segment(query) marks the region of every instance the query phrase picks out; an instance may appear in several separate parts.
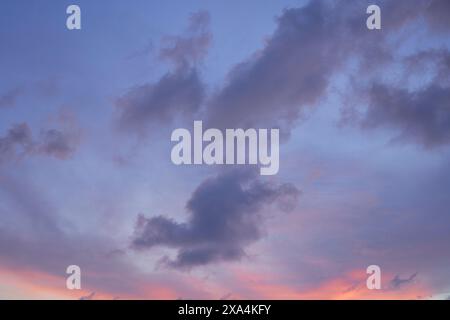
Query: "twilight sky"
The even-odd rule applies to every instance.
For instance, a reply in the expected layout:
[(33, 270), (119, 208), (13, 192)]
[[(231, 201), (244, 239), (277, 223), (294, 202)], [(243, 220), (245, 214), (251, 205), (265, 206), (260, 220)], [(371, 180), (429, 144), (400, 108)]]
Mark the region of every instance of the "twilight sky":
[[(3, 0), (0, 8), (0, 299), (75, 299), (82, 298), (106, 299), (447, 299), (450, 291), (450, 0), (277, 1), (231, 1), (191, 0), (187, 1), (109, 0), (95, 1)], [(192, 129), (194, 119), (211, 128), (280, 128), (280, 172), (274, 176), (260, 176), (257, 166), (176, 166), (170, 160), (172, 130), (182, 127)], [(82, 30), (66, 29), (66, 7), (72, 3), (81, 6)], [(78, 264), (82, 273), (82, 290), (66, 290), (66, 267)], [(382, 290), (366, 289), (366, 268), (373, 264), (381, 266)], [(381, 7), (382, 30), (368, 30), (366, 8), (373, 3)]]

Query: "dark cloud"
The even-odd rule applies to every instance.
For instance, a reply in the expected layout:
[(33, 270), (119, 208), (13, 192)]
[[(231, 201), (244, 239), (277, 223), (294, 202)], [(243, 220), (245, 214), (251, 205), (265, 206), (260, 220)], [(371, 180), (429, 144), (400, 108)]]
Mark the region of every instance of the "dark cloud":
[(425, 16), (428, 22), (432, 27), (444, 32), (448, 33), (450, 29), (450, 18), (449, 20), (450, 12), (450, 2), (446, 0), (434, 0), (430, 1), (426, 11)]
[(67, 130), (48, 129), (41, 132), (41, 136), (37, 139), (34, 139), (30, 127), (25, 123), (20, 123), (12, 126), (8, 131), (5, 136), (0, 137), (0, 163), (17, 160), (25, 156), (30, 155), (43, 154), (61, 159), (65, 159), (71, 156), (75, 151), (77, 144), (78, 138), (76, 134)]
[(153, 84), (147, 84), (133, 88), (126, 94), (117, 100), (117, 105), (120, 111), (119, 126), (127, 131), (136, 132), (140, 134), (146, 134), (148, 130), (161, 123), (169, 123), (176, 118), (182, 116), (192, 116), (199, 108), (204, 96), (204, 89), (197, 70), (192, 68), (181, 68), (172, 73), (168, 73), (162, 77), (159, 81)]
[(95, 292), (91, 292), (89, 295), (80, 297), (79, 300), (93, 300), (96, 293)]
[(414, 141), (428, 147), (434, 147), (450, 143), (450, 89), (433, 84), (419, 91), (410, 91), (403, 89), (393, 88), (381, 84), (373, 85), (369, 93), (369, 106), (362, 123), (365, 128), (389, 127), (400, 132), (395, 140), (400, 141)]
[(163, 39), (163, 44), (160, 50), (160, 59), (168, 61), (173, 65), (173, 70), (169, 71), (154, 83), (149, 83), (132, 88), (116, 102), (120, 113), (118, 126), (127, 131), (145, 134), (155, 126), (164, 123), (169, 123), (175, 119), (186, 117), (191, 118), (200, 108), (205, 96), (205, 89), (198, 70), (197, 65), (206, 55), (211, 42), (210, 25), (210, 18), (208, 13), (203, 11), (193, 14), (190, 18), (190, 23), (186, 34), (182, 36), (168, 36)]
[[(411, 52), (407, 56), (401, 55), (396, 55), (396, 48), (391, 45), (379, 44), (387, 54), (384, 59), (363, 59), (363, 63), (377, 66), (369, 70), (362, 65), (364, 72), (364, 80), (360, 80), (360, 73), (356, 74), (351, 88), (347, 88), (345, 93), (356, 106), (350, 105), (344, 106), (342, 110), (344, 122), (356, 123), (365, 129), (370, 128), (377, 128), (390, 130), (396, 134), (392, 140), (396, 142), (411, 142), (429, 148), (433, 148), (448, 145), (450, 140), (450, 51), (444, 47), (445, 41), (435, 48), (425, 50), (421, 49)], [(449, 1), (431, 0), (433, 1), (418, 1), (413, 7), (406, 2), (399, 1), (382, 3), (383, 22), (389, 21), (388, 26), (392, 26), (391, 20), (397, 27), (414, 22), (418, 25), (423, 17), (429, 27), (427, 31), (432, 37), (444, 33), (450, 33), (450, 28), (446, 27), (447, 19), (442, 19), (443, 15), (448, 17), (450, 13)], [(403, 68), (403, 74), (400, 81), (389, 82), (385, 79), (392, 75), (387, 70), (395, 66)], [(383, 70), (384, 74), (380, 75), (379, 70)], [(425, 82), (418, 85), (417, 82)]]
[(432, 49), (428, 50), (422, 51), (412, 55), (405, 58), (405, 65), (406, 69), (414, 74), (422, 74), (428, 71), (434, 72), (435, 76), (433, 80), (436, 83), (450, 84), (450, 51), (446, 49)]
[(70, 157), (75, 151), (77, 143), (77, 138), (73, 134), (55, 129), (49, 129), (41, 132), (41, 139), (40, 143), (36, 146), (37, 152), (51, 156), (61, 159), (66, 159)]
[(31, 152), (33, 146), (31, 129), (29, 127), (26, 123), (20, 123), (12, 126), (4, 137), (0, 137), (0, 163), (4, 162), (8, 160), (16, 159), (21, 156)]
[(395, 276), (390, 282), (390, 288), (395, 289), (397, 289), (401, 287), (402, 286), (409, 284), (413, 282), (417, 276), (417, 273), (415, 273), (410, 276), (404, 279), (403, 279), (398, 275)]
[(207, 264), (218, 261), (237, 260), (245, 255), (244, 248), (260, 238), (262, 221), (261, 210), (264, 206), (276, 202), (280, 199), (288, 197), (295, 201), (300, 192), (293, 186), (289, 184), (276, 186), (270, 183), (258, 181), (253, 170), (238, 170), (225, 173), (202, 183), (194, 192), (186, 207), (190, 214), (188, 221), (180, 223), (168, 218), (161, 216), (150, 218), (139, 216), (132, 245), (136, 249), (147, 249), (156, 246), (165, 246), (178, 249), (178, 254), (175, 260), (165, 260), (169, 265), (181, 268)]
[(339, 13), (333, 13), (333, 8), (322, 1), (312, 1), (303, 8), (285, 10), (279, 19), (277, 28), (273, 35), (268, 41), (264, 49), (235, 67), (230, 74), (226, 83), (222, 88), (212, 99), (209, 106), (208, 117), (212, 126), (221, 127), (234, 127), (238, 126), (249, 127), (271, 127), (278, 126), (285, 129), (290, 127), (301, 114), (304, 108), (316, 104), (326, 89), (330, 75), (341, 65), (343, 51), (337, 45), (345, 34), (343, 24), (336, 21), (341, 18)]

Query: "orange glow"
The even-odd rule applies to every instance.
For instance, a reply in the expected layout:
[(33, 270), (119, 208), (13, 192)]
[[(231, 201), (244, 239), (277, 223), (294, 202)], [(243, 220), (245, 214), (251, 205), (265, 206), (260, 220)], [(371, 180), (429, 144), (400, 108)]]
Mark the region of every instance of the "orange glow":
[[(328, 280), (315, 287), (302, 289), (301, 287), (295, 287), (277, 283), (276, 279), (269, 275), (255, 274), (238, 271), (235, 275), (243, 290), (250, 292), (249, 296), (243, 298), (258, 299), (273, 299), (277, 300), (281, 299), (296, 300), (370, 300), (374, 299), (379, 300), (386, 300), (393, 299), (404, 300), (415, 299), (430, 295), (430, 291), (419, 283), (412, 283), (396, 289), (392, 289), (388, 288), (388, 281), (384, 281), (383, 286), (381, 290), (369, 290), (366, 286), (366, 274), (360, 270), (354, 270), (347, 273), (342, 277)], [(392, 279), (394, 275), (390, 274), (383, 274), (384, 279)]]
[[(423, 284), (414, 282), (396, 289), (388, 289), (388, 280), (383, 282), (383, 290), (369, 290), (366, 286), (366, 274), (360, 270), (349, 271), (341, 277), (327, 280), (317, 286), (303, 288), (281, 283), (274, 275), (245, 271), (241, 269), (233, 269), (232, 277), (233, 281), (224, 285), (213, 281), (209, 282), (204, 279), (189, 277), (183, 280), (184, 285), (188, 286), (201, 296), (189, 297), (182, 297), (177, 289), (161, 284), (150, 284), (144, 282), (136, 286), (134, 294), (122, 294), (103, 292), (94, 288), (84, 288), (80, 290), (67, 290), (65, 284), (66, 278), (30, 270), (20, 269), (0, 268), (0, 299), (78, 299), (83, 296), (87, 296), (92, 292), (96, 292), (94, 299), (107, 300), (118, 298), (123, 299), (164, 299), (171, 300), (181, 298), (199, 298), (218, 299), (231, 291), (231, 299), (275, 299), (301, 300), (324, 299), (329, 300), (366, 299), (417, 299), (421, 297), (430, 296), (430, 291)], [(394, 275), (390, 274), (383, 274), (383, 279), (392, 279)]]

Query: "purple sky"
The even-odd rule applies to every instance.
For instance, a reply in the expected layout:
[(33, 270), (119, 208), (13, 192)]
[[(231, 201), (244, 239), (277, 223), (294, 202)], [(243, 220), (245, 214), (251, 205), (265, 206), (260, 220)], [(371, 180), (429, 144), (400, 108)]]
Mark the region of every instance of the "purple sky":
[[(66, 7), (73, 2), (5, 0), (0, 7), (0, 298), (79, 298), (84, 295), (96, 298), (186, 299), (191, 298), (345, 299), (360, 298), (440, 299), (450, 297), (450, 18), (449, 0), (344, 1), (146, 1), (75, 1), (82, 9), (82, 30), (66, 30)], [(175, 166), (170, 160), (172, 130), (182, 127), (191, 129), (194, 120), (202, 120), (207, 128), (280, 128), (280, 172), (275, 176), (262, 177), (254, 166)], [(82, 291), (70, 291), (65, 288), (66, 268), (74, 263), (82, 269)], [(366, 267), (375, 264), (382, 268), (382, 290), (371, 291), (365, 287)], [(367, 30), (367, 5), (379, 4), (382, 16), (382, 30)]]

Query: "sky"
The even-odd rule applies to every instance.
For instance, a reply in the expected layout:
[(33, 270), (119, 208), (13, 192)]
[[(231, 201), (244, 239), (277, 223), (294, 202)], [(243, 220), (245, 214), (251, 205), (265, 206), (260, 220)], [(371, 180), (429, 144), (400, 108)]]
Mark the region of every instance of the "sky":
[[(450, 2), (446, 0), (276, 1), (143, 1), (99, 0), (95, 1), (3, 0), (0, 15), (0, 299), (446, 299), (450, 297), (450, 23)], [(171, 160), (171, 132), (178, 128), (192, 129), (195, 120), (202, 120), (205, 128), (275, 128), (280, 130), (280, 170), (275, 176), (261, 176), (256, 165), (175, 165)], [(66, 287), (67, 267), (74, 264), (81, 268), (81, 290), (70, 290)], [(81, 30), (68, 30), (66, 8), (73, 3), (81, 8)], [(381, 30), (368, 30), (366, 8), (373, 3), (381, 8)], [(366, 285), (368, 265), (381, 267), (381, 289), (371, 291)]]

